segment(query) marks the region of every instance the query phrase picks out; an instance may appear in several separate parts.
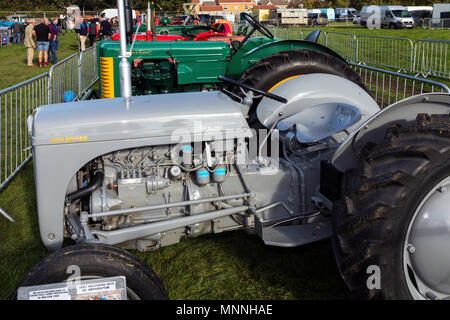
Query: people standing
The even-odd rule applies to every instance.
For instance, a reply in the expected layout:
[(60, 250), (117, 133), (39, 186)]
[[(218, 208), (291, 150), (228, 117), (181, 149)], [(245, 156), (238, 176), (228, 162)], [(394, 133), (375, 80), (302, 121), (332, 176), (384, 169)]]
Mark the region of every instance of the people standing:
[(104, 40), (111, 36), (111, 29), (110, 24), (107, 19), (103, 19), (100, 25), (100, 35), (102, 40)]
[(57, 22), (56, 24), (58, 32), (58, 36), (61, 35), (63, 35), (63, 17), (61, 14), (59, 18), (56, 18)]
[(118, 33), (119, 31), (118, 17), (113, 17), (115, 18), (111, 19), (110, 24), (111, 25), (112, 33)]
[(21, 40), (21, 28), (20, 24), (19, 24), (17, 19), (16, 19), (12, 27), (13, 31), (13, 43), (16, 44), (20, 44)]
[(66, 23), (67, 27), (70, 31), (72, 33), (75, 27), (75, 19), (71, 14), (67, 19)]
[(48, 26), (48, 20), (45, 18), (41, 19), (41, 23), (36, 26), (34, 31), (36, 36), (39, 61), (39, 67), (42, 67), (42, 60), (44, 57), (44, 67), (46, 67), (48, 62), (48, 58), (49, 40), (51, 36), (50, 30)]
[(49, 26), (51, 37), (50, 35), (49, 44), (49, 51), (48, 49), (49, 63), (50, 61), (54, 64), (58, 63), (57, 62), (57, 59), (56, 52), (58, 45), (59, 41), (57, 24), (59, 20), (55, 18), (48, 26)]
[(98, 30), (96, 22), (94, 19), (92, 19), (89, 24), (88, 27), (88, 33), (90, 42), (90, 46), (93, 46), (95, 43), (98, 32)]
[(34, 26), (30, 19), (27, 19), (26, 21), (27, 27), (26, 25), (25, 31), (24, 44), (27, 49), (27, 65), (30, 67), (34, 67), (33, 61), (34, 55), (34, 51), (36, 48), (36, 44), (34, 38)]
[(83, 51), (87, 48), (85, 48), (86, 39), (88, 35), (88, 27), (85, 21), (84, 22), (84, 18), (80, 18), (80, 28), (75, 30), (77, 31), (81, 51)]

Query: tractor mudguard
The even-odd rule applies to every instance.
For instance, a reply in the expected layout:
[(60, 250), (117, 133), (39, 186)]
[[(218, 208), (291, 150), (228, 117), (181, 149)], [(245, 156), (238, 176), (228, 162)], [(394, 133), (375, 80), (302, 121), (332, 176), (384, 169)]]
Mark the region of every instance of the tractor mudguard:
[(419, 113), (436, 114), (448, 114), (450, 111), (450, 95), (445, 93), (430, 93), (415, 96), (402, 100), (383, 109), (364, 122), (347, 137), (336, 151), (331, 161), (334, 167), (343, 172), (348, 169), (357, 168), (359, 161), (359, 154), (363, 147), (369, 142), (377, 144), (381, 143), (384, 137), (386, 129), (392, 124), (401, 124), (414, 121)]
[(345, 59), (332, 50), (318, 43), (301, 40), (281, 40), (277, 39), (271, 41), (265, 37), (269, 41), (260, 41), (261, 44), (255, 47), (253, 41), (245, 45), (233, 55), (227, 69), (227, 76), (235, 79), (239, 79), (243, 72), (248, 68), (263, 58), (282, 51), (298, 49), (312, 50), (327, 53), (345, 61)]
[(78, 170), (87, 163), (106, 153), (123, 149), (165, 144), (177, 144), (181, 142), (242, 138), (251, 136), (240, 104), (236, 103), (220, 92), (196, 93), (189, 93), (137, 96), (127, 100), (122, 98), (94, 100), (38, 107), (28, 119), (30, 134), (32, 141), (39, 225), (41, 238), (45, 246), (52, 251), (60, 248), (63, 242), (64, 208), (66, 195), (70, 182)]

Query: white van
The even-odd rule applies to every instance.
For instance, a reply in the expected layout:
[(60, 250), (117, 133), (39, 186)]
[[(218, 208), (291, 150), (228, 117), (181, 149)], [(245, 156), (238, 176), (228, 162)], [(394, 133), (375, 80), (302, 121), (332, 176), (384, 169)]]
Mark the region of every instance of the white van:
[(364, 6), (361, 10), (361, 25), (367, 27), (368, 21), (369, 21), (370, 26), (380, 27), (397, 28), (414, 28), (414, 20), (410, 14), (404, 6)]
[(433, 9), (432, 19), (450, 19), (450, 3), (445, 4), (441, 4), (435, 3)]
[[(100, 17), (104, 18), (108, 19), (107, 18), (111, 19), (115, 17), (118, 17), (118, 10), (116, 9), (105, 9), (100, 13)], [(136, 19), (136, 11), (134, 10), (132, 10), (133, 19)]]

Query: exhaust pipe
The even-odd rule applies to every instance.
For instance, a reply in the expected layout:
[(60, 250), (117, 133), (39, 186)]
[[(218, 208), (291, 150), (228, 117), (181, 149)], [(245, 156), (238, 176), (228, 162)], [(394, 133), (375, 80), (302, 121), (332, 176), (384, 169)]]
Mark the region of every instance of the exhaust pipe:
[(127, 42), (127, 35), (126, 20), (125, 7), (124, 0), (117, 0), (117, 4), (119, 17), (119, 25), (120, 47), (120, 57), (121, 61), (119, 64), (119, 68), (120, 88), (121, 96), (125, 98), (129, 98), (132, 96), (131, 79), (131, 66), (128, 61)]

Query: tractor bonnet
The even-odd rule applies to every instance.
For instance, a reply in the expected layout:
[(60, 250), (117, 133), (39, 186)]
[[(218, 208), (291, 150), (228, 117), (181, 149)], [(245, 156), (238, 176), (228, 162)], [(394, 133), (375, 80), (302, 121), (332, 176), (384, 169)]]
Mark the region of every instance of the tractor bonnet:
[(141, 96), (133, 97), (129, 100), (122, 98), (96, 100), (43, 106), (37, 109), (30, 118), (28, 122), (31, 126), (32, 142), (33, 146), (59, 144), (145, 138), (154, 137), (172, 136), (178, 132), (185, 134), (210, 134), (234, 131), (238, 135), (243, 135), (248, 127), (238, 105), (223, 94), (218, 92), (210, 92), (208, 93), (191, 93)]

